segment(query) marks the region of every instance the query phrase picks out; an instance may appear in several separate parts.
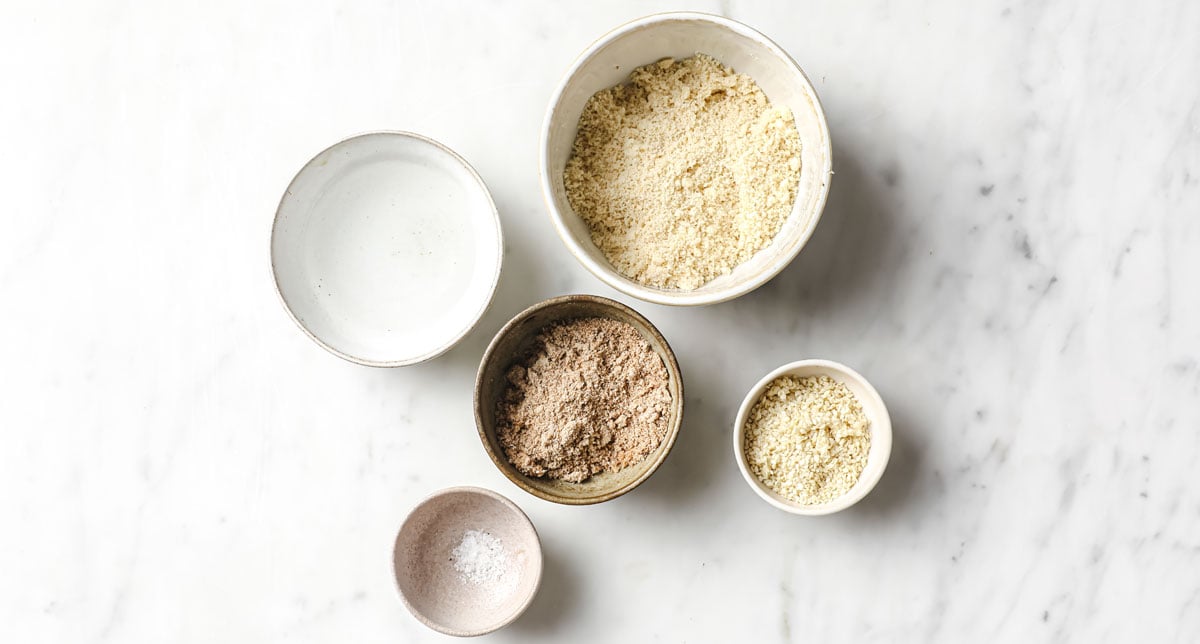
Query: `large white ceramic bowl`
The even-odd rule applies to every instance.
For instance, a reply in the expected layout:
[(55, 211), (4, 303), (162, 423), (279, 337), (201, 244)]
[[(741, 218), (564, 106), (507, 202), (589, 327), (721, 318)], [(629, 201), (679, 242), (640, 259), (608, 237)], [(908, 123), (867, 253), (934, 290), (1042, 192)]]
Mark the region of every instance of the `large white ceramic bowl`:
[[(886, 406), (874, 387), (862, 376), (849, 367), (833, 361), (812, 359), (782, 365), (759, 380), (746, 396), (738, 412), (734, 427), (734, 453), (739, 468), (747, 483), (765, 501), (775, 507), (791, 513), (803, 515), (826, 515), (846, 509), (864, 498), (880, 480), (889, 460), (892, 446), (892, 425)], [(750, 411), (770, 384), (780, 376), (807, 377), (827, 376), (845, 385), (859, 401), (869, 422), (870, 444), (866, 465), (857, 482), (843, 495), (826, 503), (817, 505), (803, 505), (790, 500), (771, 490), (750, 471), (744, 451), (745, 425)]]
[[(540, 167), (543, 192), (554, 226), (572, 254), (593, 274), (617, 290), (645, 301), (670, 305), (704, 305), (730, 300), (752, 291), (779, 273), (795, 258), (814, 231), (827, 198), (832, 172), (832, 147), (825, 117), (813, 86), (796, 62), (781, 48), (759, 32), (733, 20), (701, 13), (666, 13), (641, 18), (613, 30), (591, 45), (571, 66), (552, 97), (543, 126)], [(773, 104), (788, 106), (794, 115), (802, 146), (800, 184), (792, 212), (771, 244), (728, 274), (692, 291), (663, 289), (645, 286), (618, 273), (592, 241), (587, 224), (573, 211), (566, 196), (562, 178), (577, 131), (577, 123), (587, 100), (597, 92), (625, 81), (632, 69), (668, 57), (685, 58), (698, 53), (709, 54), (736, 71), (753, 77)]]
[(496, 288), (502, 260), (502, 236), (498, 215), (486, 186), (470, 165), (452, 150), (426, 137), (406, 132), (375, 132), (349, 138), (321, 152), (301, 169), (284, 194), (277, 211), (272, 232), (271, 259), (277, 289), (288, 312), (307, 335), (335, 355), (360, 364), (382, 367), (410, 365), (438, 356), (463, 338), (485, 313)]

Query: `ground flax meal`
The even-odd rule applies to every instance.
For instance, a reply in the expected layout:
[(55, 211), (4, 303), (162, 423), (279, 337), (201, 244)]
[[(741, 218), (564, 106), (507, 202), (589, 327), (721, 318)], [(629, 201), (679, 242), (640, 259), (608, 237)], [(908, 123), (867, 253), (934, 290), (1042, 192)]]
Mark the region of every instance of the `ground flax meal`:
[(621, 274), (648, 286), (691, 291), (732, 270), (770, 243), (791, 211), (799, 185), (801, 141), (790, 110), (772, 105), (751, 77), (735, 73), (710, 56), (699, 54), (681, 61), (667, 59), (635, 69), (628, 83), (602, 90), (588, 100), (580, 118), (572, 152), (564, 173), (564, 187), (572, 208), (589, 226), (592, 240)]
[(507, 371), (508, 386), (504, 396), (497, 404), (497, 435), (507, 459), (525, 475), (581, 482), (600, 472), (617, 471), (641, 461), (659, 445), (667, 433), (671, 398), (665, 364), (644, 338), (630, 324), (605, 318), (582, 318), (548, 326), (540, 332), (530, 353)]

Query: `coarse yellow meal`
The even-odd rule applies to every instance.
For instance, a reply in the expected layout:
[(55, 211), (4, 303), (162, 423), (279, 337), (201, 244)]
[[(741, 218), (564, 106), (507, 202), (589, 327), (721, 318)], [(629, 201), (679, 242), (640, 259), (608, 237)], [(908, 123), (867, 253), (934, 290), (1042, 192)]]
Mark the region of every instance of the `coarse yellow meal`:
[(870, 447), (869, 422), (858, 399), (844, 384), (826, 376), (800, 378), (785, 376), (773, 380), (752, 408), (746, 421), (743, 446), (747, 464), (753, 475), (767, 487), (787, 499), (805, 505), (815, 505), (832, 501), (849, 491), (859, 479), (866, 465)]
[(592, 240), (619, 273), (644, 285), (666, 289), (693, 290), (732, 270), (771, 243), (790, 213), (799, 187), (801, 142), (791, 111), (771, 104), (752, 77), (736, 73), (709, 55), (698, 54), (680, 61), (666, 59), (633, 70), (629, 82), (597, 92), (585, 104), (564, 175), (564, 188), (572, 208), (588, 224)]

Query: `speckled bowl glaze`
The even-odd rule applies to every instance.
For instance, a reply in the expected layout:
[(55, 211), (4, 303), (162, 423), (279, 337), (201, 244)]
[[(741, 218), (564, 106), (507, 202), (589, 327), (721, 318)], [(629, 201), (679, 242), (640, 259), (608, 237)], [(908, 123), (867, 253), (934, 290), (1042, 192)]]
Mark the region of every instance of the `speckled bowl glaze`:
[[(499, 331), (484, 354), (477, 375), (474, 398), (475, 413), (478, 432), (489, 457), (505, 476), (527, 492), (545, 500), (568, 505), (583, 505), (603, 502), (625, 494), (649, 478), (667, 457), (677, 437), (683, 416), (683, 387), (681, 373), (674, 354), (664, 337), (648, 320), (628, 306), (606, 298), (589, 295), (567, 295), (543, 301), (518, 314)], [(670, 418), (666, 435), (656, 450), (639, 463), (618, 471), (599, 474), (579, 483), (527, 476), (516, 469), (506, 458), (496, 436), (496, 403), (503, 397), (507, 384), (505, 375), (510, 366), (529, 350), (538, 332), (550, 323), (585, 317), (609, 318), (630, 324), (643, 336), (663, 361), (668, 373), (671, 398)]]
[[(833, 361), (811, 359), (785, 364), (766, 375), (750, 390), (740, 407), (734, 425), (734, 452), (737, 464), (744, 478), (758, 496), (776, 508), (795, 514), (813, 516), (830, 514), (846, 509), (861, 500), (875, 487), (887, 466), (892, 446), (892, 426), (886, 406), (878, 393), (865, 378), (847, 366)], [(827, 376), (845, 385), (859, 401), (870, 423), (870, 445), (867, 463), (856, 484), (843, 495), (827, 503), (816, 505), (803, 505), (790, 500), (767, 488), (749, 469), (744, 450), (745, 425), (750, 411), (772, 381), (782, 376), (800, 377)]]
[[(539, 537), (527, 515), (510, 500), (490, 490), (474, 487), (454, 487), (438, 491), (419, 503), (410, 513), (400, 528), (394, 547), (394, 573), (403, 602), (416, 618), (431, 629), (450, 635), (463, 637), (480, 635), (500, 629), (520, 616), (532, 602), (540, 583), (543, 561)], [(497, 537), (515, 560), (519, 577), (507, 592), (497, 592), (504, 579), (491, 584), (471, 584), (454, 569), (450, 554), (468, 530), (479, 530)]]
[[(832, 177), (832, 144), (824, 113), (815, 89), (801, 68), (781, 47), (756, 30), (734, 20), (702, 13), (675, 12), (646, 16), (623, 25), (602, 36), (584, 51), (567, 71), (551, 99), (544, 121), (541, 142), (540, 173), (543, 192), (552, 222), (568, 250), (588, 270), (611, 287), (638, 299), (661, 304), (683, 306), (706, 305), (730, 300), (757, 289), (783, 270), (799, 253), (813, 233), (824, 208)], [(635, 68), (669, 57), (684, 59), (699, 52), (709, 54), (736, 71), (753, 77), (772, 103), (791, 109), (801, 140), (801, 174), (797, 195), (791, 212), (772, 242), (734, 270), (694, 290), (670, 290), (643, 285), (619, 273), (592, 241), (587, 223), (575, 213), (567, 198), (563, 178), (584, 106), (595, 92), (623, 83)]]

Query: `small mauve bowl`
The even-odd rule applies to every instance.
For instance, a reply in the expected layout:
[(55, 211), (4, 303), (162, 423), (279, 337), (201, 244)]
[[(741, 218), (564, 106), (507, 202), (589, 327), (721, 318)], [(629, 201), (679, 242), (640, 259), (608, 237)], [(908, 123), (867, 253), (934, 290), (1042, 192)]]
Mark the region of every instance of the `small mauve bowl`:
[[(528, 608), (539, 587), (543, 563), (540, 541), (532, 523), (524, 512), (508, 499), (487, 489), (464, 486), (443, 489), (426, 498), (412, 510), (400, 528), (394, 547), (394, 573), (403, 602), (413, 615), (429, 628), (453, 636), (468, 637), (493, 632), (512, 622)], [(454, 568), (451, 554), (468, 529), (486, 532), (499, 539), (510, 556), (516, 559), (517, 579), (471, 584)]]
[[(683, 416), (683, 388), (681, 372), (673, 352), (664, 337), (649, 321), (630, 307), (610, 299), (589, 295), (569, 295), (549, 299), (534, 305), (514, 317), (498, 332), (483, 356), (476, 379), (474, 402), (478, 432), (488, 455), (503, 474), (522, 489), (542, 499), (566, 505), (585, 505), (607, 501), (629, 492), (651, 476), (667, 457), (677, 437)], [(526, 476), (509, 462), (498, 440), (496, 432), (496, 407), (507, 387), (506, 371), (528, 352), (541, 328), (556, 322), (587, 317), (607, 318), (627, 323), (636, 329), (662, 359), (668, 373), (671, 399), (667, 433), (657, 448), (638, 463), (616, 472), (603, 472), (580, 483)]]
[[(834, 361), (811, 359), (786, 364), (765, 375), (747, 394), (738, 412), (734, 427), (734, 452), (738, 467), (750, 487), (765, 501), (775, 507), (794, 514), (814, 516), (830, 514), (846, 509), (861, 500), (875, 487), (887, 466), (892, 446), (892, 427), (889, 414), (881, 397), (865, 378), (850, 368)], [(858, 480), (845, 494), (826, 503), (815, 505), (803, 505), (785, 498), (764, 485), (749, 469), (744, 450), (745, 425), (751, 409), (773, 380), (783, 376), (804, 377), (827, 376), (845, 385), (859, 401), (870, 423), (870, 445), (867, 462)]]

